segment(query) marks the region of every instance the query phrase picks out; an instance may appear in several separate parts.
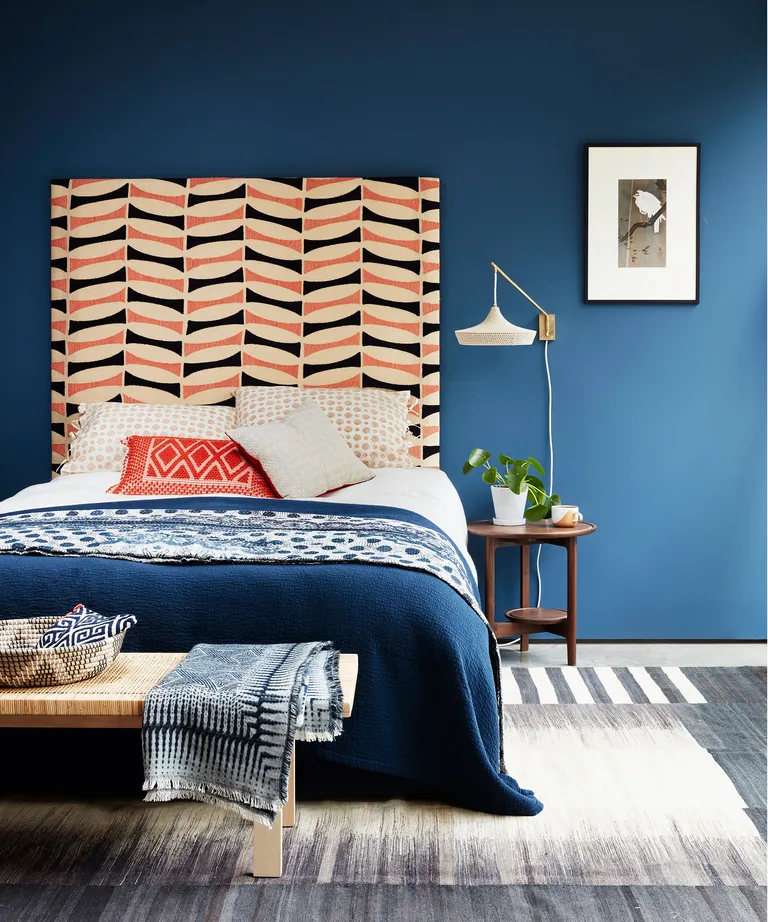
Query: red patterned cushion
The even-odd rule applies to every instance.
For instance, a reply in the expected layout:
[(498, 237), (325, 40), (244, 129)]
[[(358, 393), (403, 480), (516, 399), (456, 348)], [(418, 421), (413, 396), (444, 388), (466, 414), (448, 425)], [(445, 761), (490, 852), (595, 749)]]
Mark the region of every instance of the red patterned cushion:
[(234, 441), (164, 436), (131, 436), (123, 440), (128, 450), (124, 461), (121, 480), (107, 491), (112, 493), (136, 495), (186, 495), (224, 493), (270, 498), (276, 496), (262, 470), (250, 462)]

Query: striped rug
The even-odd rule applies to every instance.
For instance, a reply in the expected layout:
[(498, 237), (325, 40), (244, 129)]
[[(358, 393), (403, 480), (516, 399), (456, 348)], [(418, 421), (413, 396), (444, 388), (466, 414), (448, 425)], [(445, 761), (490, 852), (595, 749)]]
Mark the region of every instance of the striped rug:
[(279, 881), (255, 881), (249, 874), (251, 854), (250, 827), (237, 816), (203, 804), (66, 800), (0, 799), (0, 921), (7, 922), (260, 922), (373, 920), (395, 922), (460, 920), (499, 922), (765, 922), (766, 848), (766, 683), (764, 668), (538, 669), (505, 668), (505, 738), (509, 763), (519, 781), (534, 788), (546, 807), (537, 818), (496, 817), (437, 804), (408, 801), (299, 803), (297, 826), (285, 832), (285, 874)]
[(678, 667), (565, 667), (504, 667), (502, 671), (502, 694), (505, 704), (705, 704), (707, 699), (696, 683), (703, 669), (686, 669)]

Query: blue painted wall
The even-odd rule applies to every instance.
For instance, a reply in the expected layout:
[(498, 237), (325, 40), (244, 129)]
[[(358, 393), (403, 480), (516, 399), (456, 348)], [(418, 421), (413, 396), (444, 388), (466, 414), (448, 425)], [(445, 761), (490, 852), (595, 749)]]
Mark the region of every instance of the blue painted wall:
[[(765, 637), (765, 8), (761, 0), (646, 0), (641, 15), (608, 1), (533, 3), (393, 0), (387, 3), (230, 3), (166, 2), (7, 4), (2, 15), (2, 208), (0, 223), (0, 392), (7, 408), (0, 460), (0, 495), (48, 477), (48, 181), (51, 176), (236, 175), (437, 175), (443, 180), (443, 459), (473, 519), (489, 514), (487, 488), (458, 473), (468, 449), (478, 445), (519, 455), (546, 456), (545, 395), (542, 348), (477, 350), (457, 347), (452, 330), (481, 320), (491, 297), (491, 258), (558, 317), (558, 339), (551, 351), (555, 396), (556, 488), (601, 527), (581, 548), (581, 636), (597, 638)], [(582, 302), (582, 147), (586, 141), (702, 142), (701, 304), (697, 307), (585, 306)], [(563, 565), (552, 548), (544, 551), (545, 604), (563, 604)], [(507, 287), (500, 304), (514, 321), (532, 326), (535, 311)], [(500, 585), (498, 604), (514, 604), (515, 578), (509, 573)]]

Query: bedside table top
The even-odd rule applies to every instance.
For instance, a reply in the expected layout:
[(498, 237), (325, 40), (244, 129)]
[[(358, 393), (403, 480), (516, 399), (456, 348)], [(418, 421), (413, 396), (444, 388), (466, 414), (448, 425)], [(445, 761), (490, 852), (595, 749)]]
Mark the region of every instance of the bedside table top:
[(503, 526), (493, 524), (492, 520), (474, 521), (468, 524), (468, 530), (470, 534), (501, 539), (521, 539), (530, 541), (539, 538), (551, 540), (582, 537), (591, 534), (596, 530), (597, 526), (591, 523), (584, 522), (568, 527), (559, 527), (552, 524), (551, 520), (517, 526)]

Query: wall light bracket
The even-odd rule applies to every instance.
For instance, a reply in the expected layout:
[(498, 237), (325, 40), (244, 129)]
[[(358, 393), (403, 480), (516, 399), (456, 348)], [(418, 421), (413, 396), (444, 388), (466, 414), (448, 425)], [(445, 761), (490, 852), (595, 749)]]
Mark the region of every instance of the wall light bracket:
[(550, 313), (540, 314), (538, 320), (538, 337), (540, 341), (554, 341), (556, 337), (556, 324), (555, 315)]
[(554, 341), (556, 338), (556, 328), (555, 315), (548, 313), (536, 302), (494, 262), (490, 262), (494, 272), (499, 274), (504, 278), (526, 298), (531, 303), (535, 306), (540, 313), (539, 320), (538, 337), (540, 341)]

